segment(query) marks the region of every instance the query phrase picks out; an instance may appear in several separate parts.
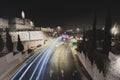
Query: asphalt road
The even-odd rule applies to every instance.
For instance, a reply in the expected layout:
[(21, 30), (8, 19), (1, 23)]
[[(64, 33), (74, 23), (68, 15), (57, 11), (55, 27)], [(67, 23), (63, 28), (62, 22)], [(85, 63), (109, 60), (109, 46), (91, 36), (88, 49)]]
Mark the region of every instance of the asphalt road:
[(55, 48), (53, 53), (49, 61), (48, 62), (45, 72), (45, 74), (43, 80), (82, 80), (80, 75), (77, 69), (76, 70), (76, 66), (75, 66), (72, 54), (72, 51), (69, 45), (69, 43), (65, 43), (67, 42), (63, 43), (60, 45), (56, 47)]
[(85, 69), (81, 67), (77, 58), (78, 57), (73, 56), (72, 49), (71, 51), (71, 46), (69, 45), (69, 41), (62, 41), (61, 38), (58, 38), (55, 40), (47, 46), (39, 51), (32, 57), (22, 64), (18, 70), (11, 76), (9, 80), (90, 80), (92, 79), (87, 79), (90, 77), (86, 77), (83, 73), (85, 73), (85, 70), (82, 69)]

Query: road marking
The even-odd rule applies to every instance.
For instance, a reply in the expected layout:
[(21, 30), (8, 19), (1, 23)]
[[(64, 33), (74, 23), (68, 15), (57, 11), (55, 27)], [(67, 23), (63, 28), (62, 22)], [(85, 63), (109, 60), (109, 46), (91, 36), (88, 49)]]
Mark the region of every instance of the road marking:
[(62, 76), (63, 78), (64, 76), (64, 70), (63, 69), (61, 70)]
[(50, 76), (51, 78), (53, 74), (53, 70), (51, 68), (50, 72)]

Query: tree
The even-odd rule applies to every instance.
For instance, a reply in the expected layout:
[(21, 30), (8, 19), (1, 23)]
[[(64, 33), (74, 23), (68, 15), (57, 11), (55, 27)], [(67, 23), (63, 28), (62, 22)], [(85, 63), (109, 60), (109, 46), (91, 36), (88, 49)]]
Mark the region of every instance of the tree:
[(88, 45), (88, 49), (89, 47), (88, 52), (88, 57), (93, 65), (94, 59), (94, 58), (96, 47), (96, 13), (94, 13), (94, 17), (92, 31), (89, 33), (90, 37), (89, 35), (89, 40), (87, 41), (88, 43), (87, 42)]
[(9, 35), (9, 31), (10, 30), (6, 29), (6, 46), (9, 52), (12, 52), (13, 50), (13, 43), (11, 37), (10, 33)]
[(24, 47), (20, 39), (20, 36), (18, 34), (18, 39), (17, 46), (17, 50), (22, 52), (24, 49)]
[[(96, 48), (96, 13), (94, 13), (94, 19), (93, 23), (92, 32), (90, 39), (90, 49), (92, 53)], [(92, 47), (91, 48), (91, 46), (92, 46)]]
[(4, 47), (4, 43), (2, 37), (1, 39), (1, 34), (0, 37), (0, 51), (1, 53)]
[(110, 49), (111, 51), (111, 35), (110, 31), (112, 26), (111, 13), (110, 8), (107, 13), (106, 21), (105, 26), (104, 40), (103, 45), (104, 55), (105, 53), (108, 57), (109, 53)]

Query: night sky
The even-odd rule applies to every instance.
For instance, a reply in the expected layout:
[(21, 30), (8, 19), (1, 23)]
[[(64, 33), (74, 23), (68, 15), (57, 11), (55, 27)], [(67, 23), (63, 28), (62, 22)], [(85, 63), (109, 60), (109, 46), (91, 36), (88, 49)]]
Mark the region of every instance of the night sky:
[(56, 27), (58, 25), (63, 26), (65, 28), (73, 28), (74, 26), (77, 27), (92, 25), (94, 14), (93, 14), (95, 10), (97, 13), (97, 25), (99, 26), (103, 26), (105, 22), (105, 18), (108, 7), (112, 8), (111, 9), (112, 14), (112, 18), (113, 22), (115, 22), (120, 23), (120, 4), (118, 2), (114, 2), (109, 0), (107, 1), (103, 0), (94, 0), (96, 1), (88, 0), (79, 0), (79, 2), (61, 1), (57, 1), (51, 2), (51, 0), (45, 1), (46, 0), (41, 1), (43, 0), (4, 0), (0, 2), (0, 17), (10, 19), (8, 18), (16, 17), (20, 17), (21, 19), (21, 11), (23, 10), (25, 12), (26, 16), (26, 18), (30, 19), (34, 22), (36, 26), (47, 26)]

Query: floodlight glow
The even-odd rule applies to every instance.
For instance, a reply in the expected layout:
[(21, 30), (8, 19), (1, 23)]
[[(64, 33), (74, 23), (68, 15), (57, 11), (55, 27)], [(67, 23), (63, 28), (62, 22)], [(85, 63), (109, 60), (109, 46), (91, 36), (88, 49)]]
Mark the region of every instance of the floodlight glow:
[(113, 35), (117, 35), (119, 33), (118, 28), (119, 27), (115, 24), (113, 28), (112, 27), (111, 32)]
[(25, 14), (23, 10), (21, 13), (23, 20), (25, 18)]

